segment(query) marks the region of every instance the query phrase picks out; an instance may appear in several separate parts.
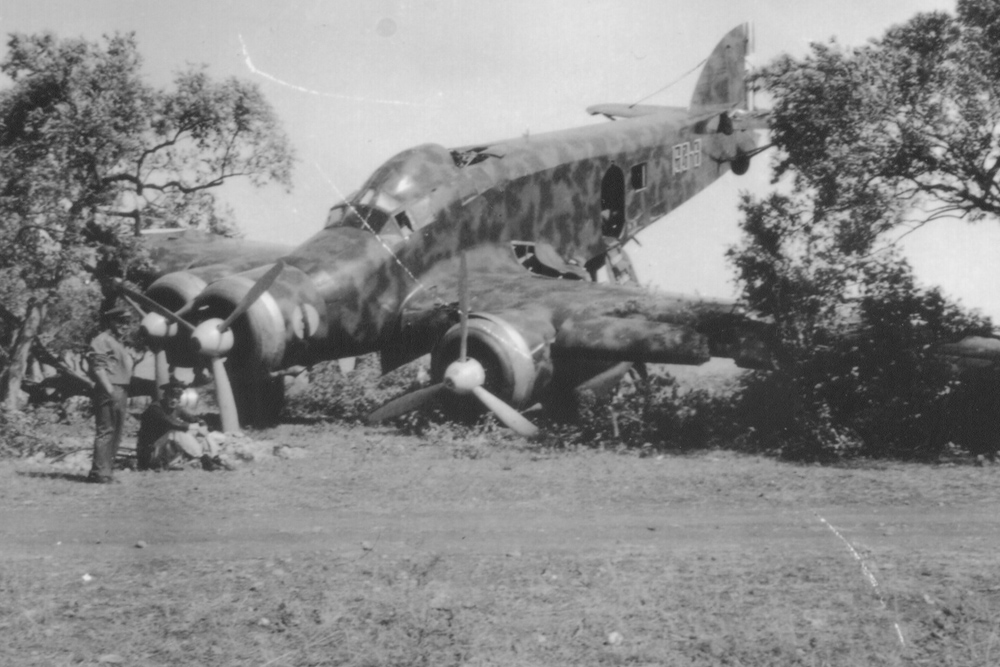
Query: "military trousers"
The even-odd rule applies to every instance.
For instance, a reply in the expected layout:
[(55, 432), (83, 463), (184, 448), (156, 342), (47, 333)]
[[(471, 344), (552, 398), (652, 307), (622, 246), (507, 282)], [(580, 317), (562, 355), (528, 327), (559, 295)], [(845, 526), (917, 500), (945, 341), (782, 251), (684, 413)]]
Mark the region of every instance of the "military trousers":
[(90, 477), (100, 480), (109, 480), (113, 475), (113, 465), (122, 438), (127, 408), (127, 387), (113, 384), (113, 390), (110, 395), (99, 386), (95, 391), (93, 397), (96, 430), (94, 443), (93, 460)]

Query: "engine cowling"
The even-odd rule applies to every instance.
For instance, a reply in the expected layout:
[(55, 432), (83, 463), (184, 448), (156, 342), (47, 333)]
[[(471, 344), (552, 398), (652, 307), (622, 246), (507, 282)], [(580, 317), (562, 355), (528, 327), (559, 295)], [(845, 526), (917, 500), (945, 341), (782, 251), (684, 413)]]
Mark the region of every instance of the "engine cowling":
[[(510, 319), (491, 314), (475, 313), (469, 315), (467, 354), (481, 363), (485, 374), (484, 388), (516, 409), (529, 407), (552, 379), (552, 365), (549, 349), (549, 342), (543, 334), (534, 333), (535, 327), (517, 327)], [(460, 357), (461, 325), (456, 325), (447, 331), (432, 352), (431, 363), (431, 375), (435, 382), (443, 381), (446, 368)]]
[[(286, 342), (286, 324), (279, 305), (270, 293), (265, 292), (232, 324), (233, 350), (227, 354), (233, 362), (241, 366), (273, 370), (279, 367), (284, 357)], [(224, 319), (234, 310), (254, 284), (254, 279), (243, 274), (222, 278), (208, 286), (197, 298), (192, 315), (197, 321), (204, 322), (210, 318)]]
[[(152, 345), (166, 351), (172, 364), (186, 367), (195, 366), (197, 357), (190, 348), (188, 331), (180, 328), (158, 313), (149, 311), (143, 319), (141, 329)], [(202, 292), (208, 283), (204, 277), (198, 273), (190, 271), (178, 271), (161, 276), (146, 289), (145, 295), (175, 313)]]

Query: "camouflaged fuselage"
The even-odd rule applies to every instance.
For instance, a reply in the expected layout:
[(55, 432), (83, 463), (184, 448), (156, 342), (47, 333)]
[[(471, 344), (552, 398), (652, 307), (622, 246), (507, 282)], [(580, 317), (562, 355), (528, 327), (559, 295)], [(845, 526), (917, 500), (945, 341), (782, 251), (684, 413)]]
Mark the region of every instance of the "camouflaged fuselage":
[[(753, 146), (752, 135), (738, 130), (730, 136), (712, 131), (710, 117), (701, 127), (684, 112), (676, 110), (450, 151), (436, 145), (424, 145), (402, 152), (377, 169), (350, 201), (334, 208), (331, 224), (290, 254), (285, 261), (311, 278), (322, 301), (324, 339), (305, 346), (289, 337), (286, 358), (269, 360), (271, 366), (358, 354), (384, 348), (398, 329), (403, 305), (419, 296), (435, 295), (441, 304), (455, 301), (455, 293), (440, 268), (453, 272), (456, 253), (490, 249), (476, 256), (515, 263), (513, 244), (549, 244), (567, 266), (582, 269), (616, 244), (678, 207), (726, 172), (738, 146), (743, 150)], [(606, 220), (613, 206), (624, 220), (609, 236)], [(399, 222), (401, 213), (411, 228)], [(376, 210), (380, 195), (384, 205)]]

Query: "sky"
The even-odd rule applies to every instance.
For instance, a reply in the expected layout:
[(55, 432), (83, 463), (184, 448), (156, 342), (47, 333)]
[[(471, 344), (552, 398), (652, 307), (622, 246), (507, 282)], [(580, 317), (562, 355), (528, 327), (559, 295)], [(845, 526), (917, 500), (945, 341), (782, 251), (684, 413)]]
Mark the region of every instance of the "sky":
[[(257, 82), (281, 120), (298, 156), (290, 193), (275, 185), (258, 191), (244, 184), (227, 185), (217, 193), (233, 210), (246, 238), (296, 244), (320, 229), (329, 208), (358, 187), (377, 166), (404, 148), (431, 142), (453, 147), (602, 122), (586, 115), (584, 108), (595, 103), (644, 101), (686, 107), (696, 80), (696, 68), (729, 29), (749, 20), (755, 27), (755, 51), (750, 64), (763, 65), (782, 53), (802, 56), (810, 43), (834, 38), (843, 45), (861, 45), (920, 11), (954, 11), (954, 0), (509, 0), (284, 0), (1, 0), (0, 33), (52, 31), (61, 36), (95, 38), (117, 31), (135, 32), (149, 82), (165, 88), (186, 64), (204, 64), (212, 77), (236, 76)], [(757, 157), (746, 176), (728, 175), (641, 234), (629, 249), (642, 282), (666, 290), (712, 297), (735, 297), (736, 290), (724, 251), (739, 241), (737, 200), (743, 190), (763, 197), (770, 189), (769, 155)], [(906, 237), (904, 248), (921, 281), (1000, 321), (1000, 225), (990, 221), (975, 225), (945, 219)]]

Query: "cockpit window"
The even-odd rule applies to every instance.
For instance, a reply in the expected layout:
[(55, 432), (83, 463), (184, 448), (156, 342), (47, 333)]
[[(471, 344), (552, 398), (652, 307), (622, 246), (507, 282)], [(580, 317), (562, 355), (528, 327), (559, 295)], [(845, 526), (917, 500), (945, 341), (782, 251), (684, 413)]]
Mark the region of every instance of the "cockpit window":
[(401, 231), (408, 235), (407, 230), (410, 232), (414, 231), (414, 227), (405, 211), (401, 211), (395, 215), (395, 219)]
[(329, 212), (325, 227), (334, 227), (341, 226), (346, 216), (349, 209), (346, 204), (341, 204), (332, 208)]
[(350, 227), (367, 230), (375, 233), (379, 233), (390, 217), (387, 213), (379, 209), (358, 204), (354, 206), (347, 205), (335, 207), (329, 214), (326, 227)]
[(378, 234), (383, 233), (393, 235), (401, 235), (407, 237), (414, 231), (423, 226), (421, 222), (427, 217), (427, 202), (423, 199), (414, 210), (409, 213), (401, 207), (401, 203), (391, 196), (370, 188), (361, 197), (356, 199), (357, 204), (342, 203), (330, 209), (325, 227), (334, 227), (345, 226), (368, 230)]
[(388, 213), (390, 213), (396, 210), (400, 207), (400, 202), (394, 198), (384, 193), (379, 193), (376, 198), (375, 205), (377, 207)]

